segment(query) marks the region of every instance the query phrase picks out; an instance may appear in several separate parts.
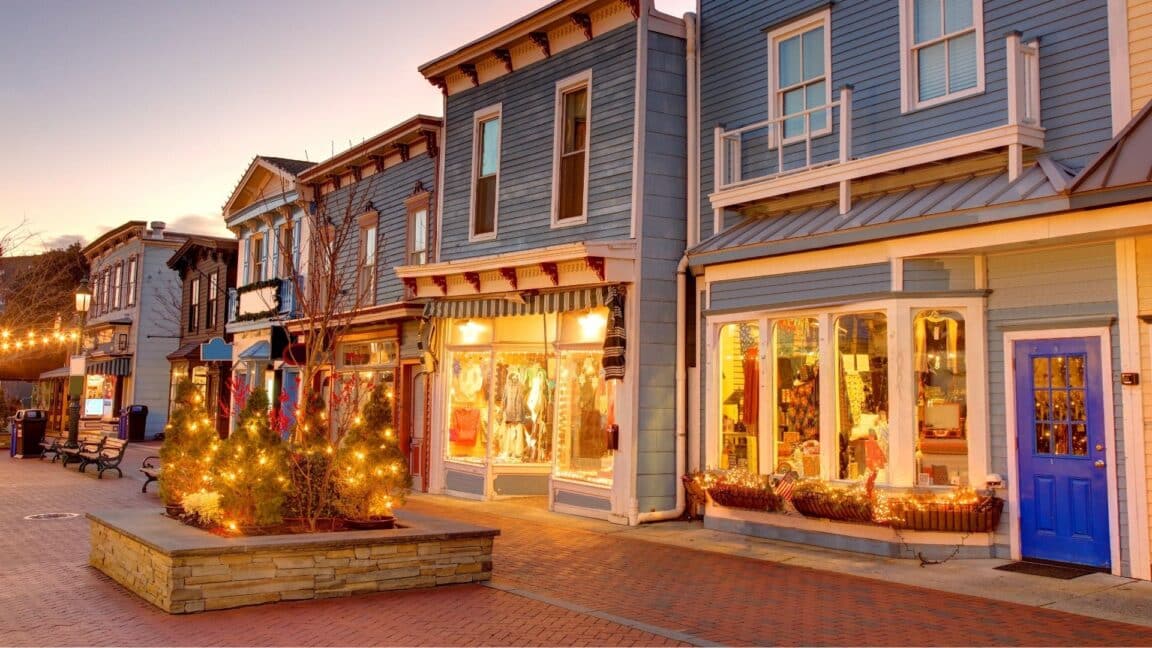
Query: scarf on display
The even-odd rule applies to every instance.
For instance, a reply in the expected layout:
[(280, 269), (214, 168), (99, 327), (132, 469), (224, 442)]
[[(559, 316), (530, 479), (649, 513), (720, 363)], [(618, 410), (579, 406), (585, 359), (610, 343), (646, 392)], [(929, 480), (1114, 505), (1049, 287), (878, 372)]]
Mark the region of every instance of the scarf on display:
[(609, 314), (603, 349), (602, 366), (604, 370), (604, 379), (609, 380), (624, 380), (626, 339), (624, 312), (624, 291), (616, 286), (609, 286), (606, 304), (609, 310)]

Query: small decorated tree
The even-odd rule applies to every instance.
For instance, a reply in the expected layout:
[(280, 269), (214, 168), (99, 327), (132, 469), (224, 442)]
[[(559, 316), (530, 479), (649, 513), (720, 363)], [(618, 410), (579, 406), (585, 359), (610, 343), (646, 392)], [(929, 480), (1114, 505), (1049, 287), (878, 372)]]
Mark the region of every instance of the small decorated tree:
[(215, 453), (218, 448), (218, 437), (200, 391), (192, 381), (185, 378), (176, 385), (174, 402), (165, 430), (164, 441), (159, 451), (163, 468), (160, 479), (160, 497), (166, 506), (181, 506), (186, 496), (210, 487), (212, 467)]
[(309, 392), (308, 396), (301, 404), (296, 423), (296, 427), (306, 432), (296, 435), (297, 440), (290, 444), (289, 463), (292, 486), (286, 502), (286, 512), (288, 516), (302, 518), (310, 531), (316, 531), (319, 520), (336, 517), (334, 502), (336, 498), (333, 470), (333, 450), (326, 433), (326, 423), (323, 415), (326, 405), (316, 392)]
[(382, 382), (374, 387), (359, 417), (354, 420), (336, 452), (337, 488), (336, 508), (348, 520), (363, 521), (390, 517), (394, 506), (402, 504), (410, 488), (410, 479), (407, 461), (399, 447), (398, 438), (394, 428), (393, 405), (394, 394)]
[(225, 515), (226, 524), (231, 527), (272, 525), (282, 521), (282, 507), (289, 487), (287, 450), (283, 441), (271, 425), (268, 398), (263, 389), (257, 388), (252, 391), (238, 416), (235, 430), (223, 444), (218, 454), (216, 486), (221, 495), (220, 506)]

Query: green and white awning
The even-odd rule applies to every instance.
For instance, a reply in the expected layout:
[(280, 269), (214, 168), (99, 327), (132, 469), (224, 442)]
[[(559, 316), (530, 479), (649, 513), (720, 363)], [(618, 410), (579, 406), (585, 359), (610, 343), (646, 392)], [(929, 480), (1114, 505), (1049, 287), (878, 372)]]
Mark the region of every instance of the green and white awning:
[(119, 357), (110, 359), (96, 360), (88, 360), (85, 370), (86, 375), (97, 375), (126, 376), (130, 375), (131, 365), (131, 357)]
[(423, 317), (452, 319), (510, 317), (582, 310), (604, 306), (607, 302), (608, 286), (596, 286), (562, 291), (535, 293), (512, 293), (518, 296), (481, 298), (477, 299), (451, 299), (435, 300), (426, 304)]

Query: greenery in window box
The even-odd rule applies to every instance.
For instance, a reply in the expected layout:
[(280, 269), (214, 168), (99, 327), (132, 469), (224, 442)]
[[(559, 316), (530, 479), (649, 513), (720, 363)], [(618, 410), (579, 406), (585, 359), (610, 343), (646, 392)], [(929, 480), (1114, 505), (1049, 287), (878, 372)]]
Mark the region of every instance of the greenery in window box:
[(836, 485), (817, 479), (807, 479), (799, 481), (794, 486), (791, 501), (796, 510), (806, 517), (816, 517), (849, 522), (872, 522), (875, 497), (874, 483), (876, 478), (876, 472), (871, 472), (865, 482), (845, 487)]
[(282, 280), (278, 278), (272, 278), (258, 281), (235, 288), (238, 295), (268, 287), (278, 287)]
[(394, 507), (403, 503), (410, 487), (410, 477), (406, 458), (399, 447), (399, 440), (394, 428), (393, 393), (381, 382), (374, 386), (360, 415), (353, 422), (336, 452), (337, 488), (336, 509), (348, 520), (359, 522), (391, 518)]
[(920, 489), (915, 489), (909, 493), (900, 495), (881, 494), (877, 498), (874, 514), (874, 521), (899, 529), (966, 533), (994, 531), (998, 525), (1005, 502), (990, 492), (981, 494), (968, 487), (959, 487), (945, 492)]
[(690, 495), (697, 487), (707, 493), (716, 504), (728, 507), (767, 511), (780, 511), (783, 506), (783, 500), (774, 490), (770, 484), (767, 476), (756, 474), (740, 468), (721, 471), (709, 471), (701, 473), (694, 473), (691, 479), (694, 486), (688, 488)]
[(278, 313), (278, 308), (274, 308), (263, 311), (241, 314), (236, 316), (233, 321), (242, 322), (262, 320), (274, 316)]

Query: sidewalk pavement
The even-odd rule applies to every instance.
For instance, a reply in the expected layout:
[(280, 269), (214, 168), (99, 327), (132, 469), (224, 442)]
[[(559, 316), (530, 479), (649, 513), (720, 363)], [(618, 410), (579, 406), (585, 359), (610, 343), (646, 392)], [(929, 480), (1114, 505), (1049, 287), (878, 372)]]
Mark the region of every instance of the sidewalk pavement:
[(451, 497), (419, 493), (412, 496), (413, 503), (426, 501), (440, 507), (478, 510), (494, 515), (594, 533), (837, 573), (1077, 614), (1096, 618), (1152, 627), (1152, 582), (1097, 573), (1067, 580), (1000, 571), (994, 568), (1012, 561), (996, 559), (953, 559), (940, 564), (921, 565), (919, 560), (882, 557), (752, 537), (704, 528), (702, 521), (671, 521), (631, 527), (547, 511), (543, 498), (524, 498), (479, 502)]

